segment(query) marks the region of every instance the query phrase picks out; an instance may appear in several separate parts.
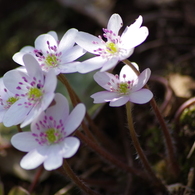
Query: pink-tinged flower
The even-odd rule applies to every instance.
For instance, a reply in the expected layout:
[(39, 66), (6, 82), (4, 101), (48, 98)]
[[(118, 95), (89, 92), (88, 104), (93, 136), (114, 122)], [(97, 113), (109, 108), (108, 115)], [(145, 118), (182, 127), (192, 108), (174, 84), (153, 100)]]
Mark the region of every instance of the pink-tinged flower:
[(59, 168), (63, 162), (63, 158), (69, 158), (73, 156), (77, 151), (81, 142), (75, 137), (69, 136), (71, 134), (76, 130), (82, 121), (84, 117), (85, 113), (85, 106), (82, 104), (78, 104), (69, 115), (69, 105), (67, 100), (64, 96), (60, 94), (56, 94), (55, 99), (54, 97), (55, 104), (47, 109), (46, 111), (41, 113), (40, 116), (31, 123), (31, 132), (21, 132), (14, 135), (11, 140), (12, 145), (19, 150), (25, 152), (29, 152), (22, 159), (20, 164), (22, 168), (27, 169), (33, 169), (37, 167), (43, 163), (46, 170), (51, 170)]
[(101, 68), (100, 72), (108, 70), (114, 67), (118, 62), (128, 58), (133, 52), (135, 47), (142, 43), (148, 35), (148, 31), (147, 27), (141, 26), (143, 19), (140, 15), (137, 20), (131, 25), (126, 27), (122, 35), (118, 35), (119, 31), (123, 24), (121, 17), (117, 14), (113, 14), (110, 18), (108, 22), (107, 29), (103, 29), (104, 35), (103, 33), (104, 41), (101, 36), (97, 37), (87, 33), (83, 32), (78, 32), (76, 38), (76, 43), (82, 47), (87, 51), (93, 54), (98, 55), (83, 62), (77, 67), (79, 73), (85, 73)]
[(40, 67), (38, 63), (31, 54), (24, 54), (23, 59), (26, 70), (24, 71), (21, 69), (17, 69), (9, 71), (3, 76), (3, 82), (7, 90), (8, 90), (12, 93), (14, 98), (18, 100), (9, 107), (5, 114), (3, 118), (3, 122), (5, 126), (10, 127), (8, 126), (16, 125), (21, 123), (21, 128), (29, 124), (44, 110), (49, 106), (55, 96), (54, 92), (57, 84), (57, 79), (53, 69), (47, 72), (43, 72)]
[(10, 107), (13, 104), (20, 99), (18, 98), (20, 97), (18, 97), (7, 89), (4, 85), (3, 80), (3, 78), (0, 78), (0, 123), (4, 122), (3, 121), (3, 118), (6, 112)]
[(13, 60), (19, 64), (24, 65), (22, 58), (23, 54), (29, 53), (33, 55), (37, 60), (41, 66), (42, 70), (47, 71), (51, 69), (54, 69), (57, 76), (60, 73), (72, 73), (77, 71), (76, 66), (81, 62), (75, 62), (75, 60), (84, 54), (85, 54), (85, 52), (80, 46), (76, 45), (75, 44), (75, 38), (78, 31), (79, 30), (73, 29), (69, 29), (64, 35), (61, 40), (60, 42), (56, 33), (57, 32), (51, 31), (46, 34), (43, 34), (37, 37), (35, 41), (35, 47), (29, 46), (27, 46), (23, 48), (17, 53), (13, 56)]
[(110, 102), (109, 105), (115, 107), (121, 106), (125, 104), (129, 101), (133, 103), (142, 104), (146, 103), (151, 100), (153, 96), (152, 92), (150, 90), (143, 88), (144, 86), (147, 82), (149, 78), (151, 73), (150, 69), (145, 69), (138, 77), (131, 68), (127, 65), (125, 65), (121, 70), (120, 75), (114, 75), (110, 73), (104, 72), (97, 72), (94, 76), (95, 81), (102, 87), (108, 91), (103, 91), (95, 93), (90, 97), (94, 98), (94, 103), (99, 103)]

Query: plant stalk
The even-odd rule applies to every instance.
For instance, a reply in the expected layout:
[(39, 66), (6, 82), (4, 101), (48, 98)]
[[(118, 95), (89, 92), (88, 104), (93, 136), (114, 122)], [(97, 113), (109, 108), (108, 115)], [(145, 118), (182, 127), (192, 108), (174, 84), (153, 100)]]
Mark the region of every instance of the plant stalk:
[[(180, 170), (179, 165), (176, 159), (176, 155), (175, 153), (173, 141), (171, 137), (171, 135), (166, 124), (164, 119), (160, 111), (154, 98), (153, 97), (150, 101), (150, 104), (153, 109), (154, 112), (158, 120), (160, 125), (161, 125), (162, 130), (165, 140), (165, 144), (167, 151), (167, 156), (170, 170), (174, 176), (175, 177), (177, 177), (179, 174)], [(123, 62), (131, 67), (138, 76), (140, 73), (129, 60), (123, 60)], [(148, 85), (145, 85), (145, 88), (149, 89)]]
[(133, 123), (131, 111), (131, 107), (130, 102), (127, 102), (126, 105), (126, 109), (128, 125), (132, 141), (135, 148), (142, 163), (145, 169), (148, 174), (148, 175), (154, 182), (155, 186), (156, 186), (164, 191), (166, 191), (166, 187), (164, 185), (161, 181), (161, 180), (157, 178), (150, 165), (143, 151), (137, 138)]
[(100, 195), (100, 194), (87, 187), (79, 178), (73, 171), (66, 160), (64, 160), (63, 167), (66, 172), (66, 173), (73, 182), (84, 192), (88, 195)]

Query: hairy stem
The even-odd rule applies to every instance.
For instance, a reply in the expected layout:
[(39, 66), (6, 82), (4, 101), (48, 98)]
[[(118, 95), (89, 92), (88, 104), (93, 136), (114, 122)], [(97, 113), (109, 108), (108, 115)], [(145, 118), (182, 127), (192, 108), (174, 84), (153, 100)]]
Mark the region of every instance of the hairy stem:
[[(160, 111), (154, 98), (153, 97), (150, 101), (150, 104), (153, 109), (154, 112), (158, 120), (160, 125), (161, 125), (162, 130), (165, 140), (165, 144), (167, 151), (169, 167), (172, 173), (175, 177), (177, 177), (180, 171), (180, 169), (178, 163), (176, 159), (176, 155), (175, 153), (173, 141), (171, 137), (171, 135), (166, 124), (164, 119)], [(138, 76), (140, 73), (129, 60), (123, 60), (124, 63), (129, 65), (134, 71)], [(148, 85), (146, 85), (145, 88), (149, 89)]]
[(64, 160), (63, 167), (66, 172), (66, 173), (73, 182), (84, 192), (89, 195), (100, 195), (100, 194), (92, 190), (85, 185), (73, 171), (66, 160)]
[(143, 151), (137, 138), (133, 123), (131, 111), (131, 107), (130, 102), (127, 102), (126, 105), (127, 118), (128, 124), (129, 129), (133, 144), (143, 165), (145, 169), (148, 174), (149, 177), (153, 180), (155, 185), (164, 191), (166, 191), (166, 187), (163, 184), (160, 179), (157, 178), (150, 165)]
[[(58, 78), (63, 84), (66, 88), (69, 94), (71, 100), (74, 107), (79, 103), (81, 102), (76, 94), (70, 85), (68, 81), (64, 75), (62, 74), (60, 74), (57, 76)], [(84, 121), (83, 120), (82, 124), (81, 124), (87, 136), (94, 140), (95, 142), (95, 139), (91, 132), (90, 131), (87, 127)]]

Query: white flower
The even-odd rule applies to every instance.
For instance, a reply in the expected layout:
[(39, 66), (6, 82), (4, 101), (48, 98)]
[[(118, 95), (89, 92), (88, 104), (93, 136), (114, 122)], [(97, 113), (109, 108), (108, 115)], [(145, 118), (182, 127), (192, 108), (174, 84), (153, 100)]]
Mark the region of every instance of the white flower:
[(139, 16), (137, 20), (131, 25), (126, 27), (124, 31), (121, 36), (118, 35), (119, 31), (123, 24), (121, 17), (117, 14), (113, 14), (108, 22), (107, 29), (103, 29), (104, 33), (103, 35), (106, 40), (105, 42), (101, 36), (97, 37), (87, 33), (83, 32), (78, 32), (76, 39), (76, 43), (82, 47), (87, 51), (93, 54), (98, 55), (83, 62), (77, 67), (79, 73), (85, 73), (101, 68), (100, 72), (101, 71), (105, 71), (110, 69), (114, 67), (118, 62), (128, 58), (133, 52), (135, 47), (142, 43), (148, 35), (148, 29), (145, 27), (140, 27), (143, 20), (142, 16)]
[(12, 104), (6, 112), (3, 118), (3, 122), (5, 126), (10, 127), (8, 126), (16, 125), (22, 123), (21, 128), (27, 125), (33, 121), (33, 119), (49, 106), (55, 96), (54, 92), (57, 84), (57, 79), (55, 74), (53, 70), (47, 72), (43, 72), (40, 67), (38, 63), (31, 54), (24, 54), (23, 59), (25, 65), (26, 71), (19, 69), (12, 70), (7, 72), (3, 77), (4, 86), (14, 95), (12, 96), (19, 99), (16, 102)]
[(63, 162), (63, 158), (69, 158), (73, 156), (77, 152), (80, 142), (76, 137), (69, 136), (73, 131), (77, 129), (84, 117), (85, 113), (85, 106), (82, 104), (78, 104), (69, 115), (69, 107), (67, 99), (61, 94), (56, 94), (54, 101), (55, 101), (55, 105), (52, 106), (47, 109), (46, 112), (42, 112), (38, 118), (32, 122), (31, 127), (31, 132), (24, 132), (18, 133), (13, 136), (11, 140), (12, 145), (19, 150), (25, 152), (29, 152), (22, 159), (20, 164), (22, 168), (27, 169), (33, 169), (37, 167), (43, 163), (46, 170), (51, 170), (56, 169), (61, 166)]
[(0, 123), (4, 122), (3, 121), (3, 118), (6, 112), (10, 107), (13, 104), (20, 99), (19, 98), (19, 97), (14, 94), (7, 89), (4, 85), (3, 80), (3, 78), (0, 78)]
[(151, 100), (153, 96), (152, 92), (150, 90), (143, 88), (144, 86), (147, 82), (149, 78), (151, 73), (150, 69), (145, 69), (138, 77), (135, 73), (128, 65), (125, 65), (121, 70), (120, 75), (114, 75), (110, 73), (104, 72), (97, 72), (94, 76), (95, 81), (107, 91), (103, 91), (95, 93), (90, 97), (94, 98), (94, 103), (99, 103), (110, 102), (109, 106), (114, 106), (116, 107), (121, 106), (125, 104), (129, 101), (133, 103), (141, 104), (146, 103)]
[(33, 55), (37, 60), (41, 66), (42, 70), (47, 71), (51, 69), (54, 69), (57, 76), (60, 73), (72, 73), (77, 71), (76, 66), (81, 62), (74, 62), (74, 61), (85, 53), (85, 51), (80, 47), (78, 45), (74, 46), (75, 42), (75, 38), (78, 31), (79, 30), (73, 29), (69, 29), (64, 35), (61, 40), (60, 42), (56, 33), (57, 32), (51, 31), (46, 34), (43, 34), (37, 37), (35, 41), (35, 47), (29, 46), (27, 46), (21, 49), (18, 53), (14, 54), (13, 59), (13, 60), (21, 65), (24, 65), (22, 58), (23, 54), (29, 53)]

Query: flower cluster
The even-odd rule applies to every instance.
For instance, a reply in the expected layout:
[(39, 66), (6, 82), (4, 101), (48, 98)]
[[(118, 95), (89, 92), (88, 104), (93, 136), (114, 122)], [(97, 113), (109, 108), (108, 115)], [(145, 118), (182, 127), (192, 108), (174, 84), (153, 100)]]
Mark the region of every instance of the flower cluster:
[[(73, 28), (67, 31), (59, 41), (56, 32), (52, 31), (38, 36), (34, 43), (34, 47), (30, 46), (23, 47), (20, 51), (13, 55), (13, 60), (21, 66), (13, 70), (8, 71), (0, 80), (0, 121), (7, 127), (17, 125), (21, 128), (30, 125), (31, 132), (19, 132), (12, 137), (11, 142), (14, 147), (24, 152), (28, 152), (21, 161), (21, 166), (25, 169), (34, 169), (43, 163), (45, 169), (50, 170), (56, 169), (62, 165), (64, 158), (72, 157), (78, 149), (80, 142), (78, 138), (70, 136), (79, 126), (84, 118), (86, 110), (85, 106), (81, 103), (74, 107), (72, 112), (69, 115), (69, 104), (66, 98), (60, 94), (55, 92), (57, 84), (57, 75), (64, 73), (73, 73), (73, 72), (86, 73), (99, 69), (102, 69), (94, 75), (95, 81), (106, 90), (94, 94), (90, 97), (94, 98), (94, 103), (99, 103), (110, 102), (110, 106), (121, 106), (129, 102), (140, 104), (147, 103), (153, 97), (152, 92), (144, 87), (149, 79), (151, 72), (148, 68), (138, 75), (133, 70), (130, 66), (124, 65), (119, 75), (114, 75), (105, 71), (113, 69), (119, 61), (123, 61), (132, 55), (134, 48), (143, 42), (148, 37), (148, 29), (142, 25), (143, 19), (141, 15), (132, 25), (126, 27), (120, 36), (119, 31), (123, 23), (121, 17), (117, 14), (113, 14), (108, 22), (107, 28), (103, 30), (103, 37), (99, 36), (97, 37)], [(90, 52), (96, 56), (81, 62), (78, 59), (87, 52)]]

